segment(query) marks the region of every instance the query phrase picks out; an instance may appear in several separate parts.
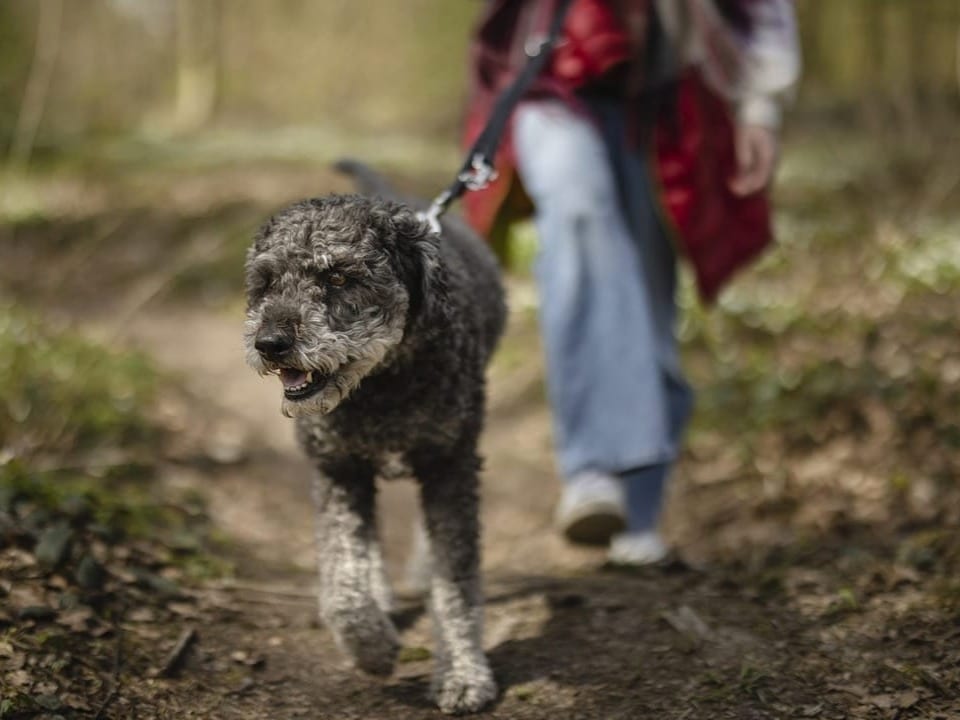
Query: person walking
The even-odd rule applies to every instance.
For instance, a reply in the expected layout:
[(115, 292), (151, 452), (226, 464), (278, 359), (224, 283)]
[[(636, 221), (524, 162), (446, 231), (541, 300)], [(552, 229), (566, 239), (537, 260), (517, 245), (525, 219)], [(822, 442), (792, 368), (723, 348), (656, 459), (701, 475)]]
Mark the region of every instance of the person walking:
[[(564, 20), (562, 35), (547, 67), (515, 111), (497, 157), (498, 179), (484, 190), (465, 196), (465, 217), (480, 233), (493, 236), (524, 208), (533, 212), (540, 247), (535, 266), (557, 464), (564, 483), (556, 514), (557, 527), (573, 542), (609, 545), (609, 560), (635, 566), (662, 560), (668, 549), (658, 528), (665, 490), (692, 409), (692, 394), (682, 370), (675, 337), (677, 252), (690, 260), (702, 298), (711, 302), (732, 274), (757, 255), (772, 239), (767, 193), (777, 162), (781, 104), (799, 78), (800, 60), (791, 0), (572, 0)], [(489, 0), (474, 35), (465, 141), (472, 142), (484, 124), (494, 99), (524, 65), (527, 50), (543, 39), (559, 4), (558, 0)]]

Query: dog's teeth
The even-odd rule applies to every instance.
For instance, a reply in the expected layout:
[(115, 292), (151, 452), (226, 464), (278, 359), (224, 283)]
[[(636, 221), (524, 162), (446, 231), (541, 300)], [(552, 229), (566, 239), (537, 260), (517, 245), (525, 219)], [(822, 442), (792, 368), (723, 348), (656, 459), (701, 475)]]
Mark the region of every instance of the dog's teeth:
[(309, 384), (313, 382), (313, 371), (308, 371), (306, 374), (306, 384)]

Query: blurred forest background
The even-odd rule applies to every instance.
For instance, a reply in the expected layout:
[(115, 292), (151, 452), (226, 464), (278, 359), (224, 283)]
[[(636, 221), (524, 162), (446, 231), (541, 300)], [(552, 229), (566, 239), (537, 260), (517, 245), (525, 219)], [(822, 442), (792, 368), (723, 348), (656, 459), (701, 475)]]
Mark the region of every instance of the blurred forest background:
[[(438, 137), (452, 143), (461, 113), (466, 38), (480, 3), (413, 0), (408, 3), (284, 0), (269, 4), (252, 0), (102, 1), (81, 4), (52, 0), (7, 0), (0, 11), (0, 137), (11, 159), (46, 158), (75, 150), (90, 154), (90, 144), (125, 136), (157, 142), (179, 135), (210, 129), (271, 131), (296, 128), (355, 134), (407, 134), (421, 142)], [(818, 116), (881, 125), (890, 120), (915, 129), (936, 109), (956, 108), (959, 6), (951, 0), (801, 0), (798, 5), (803, 32), (806, 71), (795, 118)], [(319, 151), (314, 147), (300, 150), (311, 155)]]
[[(277, 392), (241, 364), (242, 261), (253, 231), (273, 210), (302, 197), (348, 188), (328, 167), (344, 154), (367, 159), (421, 195), (435, 194), (458, 165), (467, 40), (480, 0), (0, 0), (0, 718), (67, 717), (185, 717), (298, 717), (316, 707), (341, 708), (347, 717), (427, 718), (428, 627), (410, 619), (400, 673), (382, 693), (337, 666), (331, 641), (313, 621), (311, 523), (303, 465), (277, 412)], [(777, 196), (778, 244), (708, 310), (683, 282), (680, 337), (699, 406), (667, 511), (666, 529), (681, 558), (668, 568), (623, 575), (597, 571), (603, 554), (564, 546), (549, 527), (556, 489), (536, 327), (536, 298), (527, 270), (536, 243), (529, 225), (516, 228), (508, 251), (511, 327), (492, 370), (484, 515), (489, 647), (504, 692), (496, 717), (715, 717), (960, 717), (960, 346), (957, 317), (960, 268), (960, 4), (955, 0), (797, 0), (806, 69), (787, 122)], [(402, 555), (413, 497), (390, 486), (383, 495), (390, 566)]]

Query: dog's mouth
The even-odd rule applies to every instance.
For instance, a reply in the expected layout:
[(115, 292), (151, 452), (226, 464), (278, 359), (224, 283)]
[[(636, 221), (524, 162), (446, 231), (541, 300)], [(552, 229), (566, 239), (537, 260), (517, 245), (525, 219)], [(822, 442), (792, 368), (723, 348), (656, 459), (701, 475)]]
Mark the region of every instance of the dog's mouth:
[(304, 400), (314, 395), (324, 388), (332, 376), (324, 374), (317, 370), (305, 371), (297, 368), (281, 367), (278, 372), (283, 388), (284, 396), (289, 400)]

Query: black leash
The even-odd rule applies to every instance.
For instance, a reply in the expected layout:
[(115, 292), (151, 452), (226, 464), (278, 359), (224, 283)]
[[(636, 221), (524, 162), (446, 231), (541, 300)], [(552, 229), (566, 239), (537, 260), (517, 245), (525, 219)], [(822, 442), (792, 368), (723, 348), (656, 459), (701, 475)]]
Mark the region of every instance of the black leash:
[(559, 0), (548, 34), (536, 47), (526, 47), (528, 61), (514, 81), (497, 99), (486, 125), (468, 152), (467, 157), (453, 183), (433, 200), (429, 208), (422, 216), (430, 225), (433, 232), (440, 232), (439, 218), (446, 212), (450, 205), (468, 190), (480, 190), (497, 178), (497, 172), (493, 163), (503, 133), (512, 111), (542, 70), (558, 41), (566, 13), (573, 0)]

